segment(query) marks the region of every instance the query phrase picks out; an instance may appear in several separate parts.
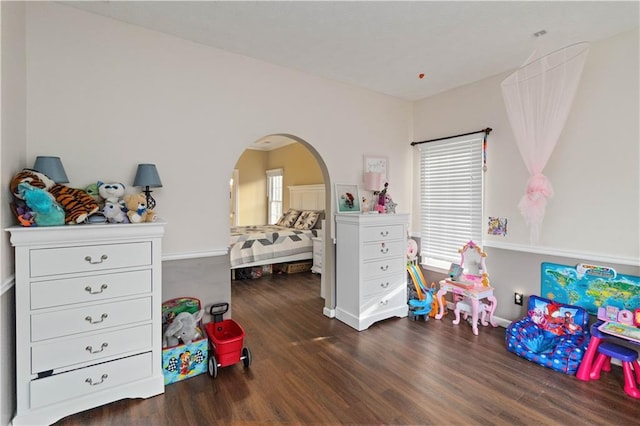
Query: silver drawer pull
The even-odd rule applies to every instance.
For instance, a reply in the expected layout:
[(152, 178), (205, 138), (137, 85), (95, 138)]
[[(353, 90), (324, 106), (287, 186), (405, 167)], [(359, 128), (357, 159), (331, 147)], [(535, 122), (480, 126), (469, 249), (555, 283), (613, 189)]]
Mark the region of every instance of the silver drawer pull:
[(388, 288), (389, 284), (389, 282), (385, 282), (387, 283), (382, 283), (379, 285), (383, 288)]
[(106, 254), (103, 254), (100, 258), (100, 260), (98, 261), (93, 261), (91, 256), (87, 256), (83, 259), (86, 261), (90, 263), (91, 264), (98, 264), (102, 263), (109, 258), (108, 257)]
[(389, 248), (387, 247), (383, 248), (381, 248), (380, 251), (382, 254), (387, 254), (389, 250)]
[(93, 291), (91, 286), (86, 286), (84, 290), (91, 294), (97, 294), (102, 293), (106, 288), (107, 290), (108, 286), (107, 284), (102, 284), (99, 291)]
[(98, 382), (93, 383), (92, 379), (91, 378), (87, 378), (85, 381), (85, 383), (87, 383), (92, 386), (98, 385), (102, 383), (108, 378), (108, 373), (107, 375), (106, 373), (101, 376), (101, 380)]
[(385, 271), (387, 271), (389, 267), (389, 265), (384, 265), (386, 266), (380, 266), (380, 270)]
[(389, 235), (389, 231), (381, 231), (380, 234), (383, 237), (385, 237)]
[(93, 350), (92, 346), (90, 346), (90, 345), (85, 348), (86, 351), (93, 354), (102, 352), (108, 345), (108, 343), (104, 342), (102, 344), (100, 349), (96, 351)]
[(92, 324), (95, 324), (103, 322), (108, 316), (108, 314), (107, 313), (103, 313), (101, 316), (101, 319), (97, 321), (93, 321), (92, 317), (91, 316), (87, 316), (86, 315), (85, 320)]
[(383, 305), (384, 306), (388, 304), (388, 300), (382, 300), (384, 301), (380, 301), (380, 305)]

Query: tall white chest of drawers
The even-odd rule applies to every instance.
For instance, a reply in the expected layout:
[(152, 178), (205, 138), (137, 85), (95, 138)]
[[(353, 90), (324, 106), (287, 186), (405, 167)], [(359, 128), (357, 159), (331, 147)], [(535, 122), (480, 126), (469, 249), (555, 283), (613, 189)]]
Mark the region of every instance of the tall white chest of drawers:
[(408, 313), (407, 299), (406, 256), (408, 214), (336, 214), (336, 318), (359, 331), (366, 329), (375, 322), (395, 316), (406, 317)]
[(106, 224), (24, 228), (14, 227), (8, 229), (15, 252), (16, 344), (16, 371), (17, 411), (12, 424), (50, 424), (68, 415), (124, 398), (147, 398), (164, 392), (161, 338), (161, 242), (164, 231), (164, 222), (137, 224)]

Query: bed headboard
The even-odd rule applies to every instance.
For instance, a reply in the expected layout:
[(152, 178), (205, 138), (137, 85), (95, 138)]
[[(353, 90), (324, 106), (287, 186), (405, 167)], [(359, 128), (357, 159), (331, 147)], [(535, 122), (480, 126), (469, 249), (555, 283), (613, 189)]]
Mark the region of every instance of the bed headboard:
[(325, 210), (325, 184), (313, 184), (311, 185), (307, 185), (289, 186), (289, 207), (298, 210)]

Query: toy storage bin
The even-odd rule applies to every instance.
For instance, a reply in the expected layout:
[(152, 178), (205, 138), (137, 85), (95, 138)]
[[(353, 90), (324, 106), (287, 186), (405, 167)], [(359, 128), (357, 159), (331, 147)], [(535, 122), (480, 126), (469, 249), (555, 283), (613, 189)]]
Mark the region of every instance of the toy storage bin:
[[(190, 344), (181, 344), (169, 347), (163, 348), (162, 355), (162, 367), (165, 385), (177, 382), (207, 372), (208, 346), (208, 340), (201, 324), (198, 327), (201, 337)], [(162, 304), (163, 333), (167, 326), (176, 315), (181, 312), (185, 312), (194, 313), (200, 310), (200, 302), (197, 298), (183, 297), (167, 301)]]

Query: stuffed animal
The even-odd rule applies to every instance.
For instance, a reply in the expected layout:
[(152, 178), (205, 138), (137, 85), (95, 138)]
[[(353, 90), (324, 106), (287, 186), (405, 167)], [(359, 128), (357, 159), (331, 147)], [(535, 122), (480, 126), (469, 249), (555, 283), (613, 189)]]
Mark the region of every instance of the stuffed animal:
[(53, 182), (50, 178), (43, 174), (34, 170), (25, 168), (14, 176), (10, 182), (10, 190), (15, 198), (21, 200), (23, 199), (18, 188), (20, 183), (27, 183), (34, 187), (42, 189), (47, 191), (54, 196), (55, 200), (63, 209), (65, 213), (65, 223), (73, 224), (78, 223), (82, 223), (91, 215), (99, 210), (99, 206), (91, 196), (82, 190), (68, 187), (64, 185)]
[(385, 197), (385, 204), (384, 209), (385, 207), (385, 213), (391, 214), (395, 214), (396, 212), (397, 203), (394, 202), (389, 194), (388, 193)]
[(43, 189), (34, 187), (24, 181), (18, 185), (18, 191), (22, 199), (24, 199), (27, 205), (31, 210), (34, 219), (37, 226), (53, 226), (64, 225), (65, 221), (65, 213), (61, 206), (56, 202), (52, 194)]
[(125, 212), (120, 204), (116, 203), (111, 203), (107, 202), (104, 207), (102, 211), (105, 217), (109, 223), (129, 223), (129, 219)]
[(386, 183), (385, 183), (383, 188), (378, 194), (378, 200), (377, 204), (376, 209), (379, 213), (385, 213), (385, 207), (387, 199), (388, 182)]
[(16, 200), (16, 202), (11, 202), (10, 207), (16, 218), (17, 218), (20, 225), (26, 227), (36, 226), (32, 211), (26, 204), (23, 200)]
[(124, 202), (123, 198), (125, 194), (125, 185), (121, 183), (105, 183), (99, 180), (97, 183), (98, 188), (98, 192), (104, 204), (110, 203), (114, 204), (119, 203), (124, 207)]
[(96, 203), (102, 207), (104, 206), (102, 204), (103, 200), (98, 191), (98, 185), (97, 183), (93, 183), (84, 188), (84, 191), (93, 198)]
[(204, 309), (202, 309), (195, 313), (183, 312), (179, 313), (167, 327), (163, 336), (163, 347), (176, 346), (181, 341), (185, 344), (191, 344), (195, 340), (202, 336), (201, 335), (197, 326), (204, 314)]
[(131, 223), (152, 222), (156, 221), (157, 217), (155, 213), (147, 208), (146, 196), (141, 193), (137, 193), (124, 196), (125, 206), (127, 210), (126, 213)]

